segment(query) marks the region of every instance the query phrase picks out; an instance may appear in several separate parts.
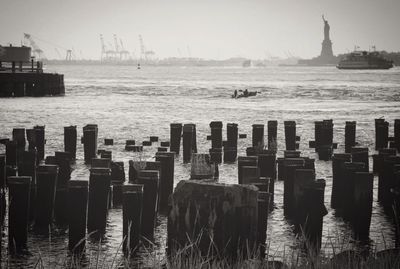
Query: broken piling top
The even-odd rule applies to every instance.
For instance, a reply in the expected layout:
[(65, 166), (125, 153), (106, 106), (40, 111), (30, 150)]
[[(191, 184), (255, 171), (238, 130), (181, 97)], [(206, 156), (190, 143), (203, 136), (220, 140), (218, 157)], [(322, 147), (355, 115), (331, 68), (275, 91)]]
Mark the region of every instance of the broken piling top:
[(168, 218), (168, 252), (171, 254), (184, 247), (196, 242), (202, 254), (206, 256), (210, 249), (210, 246), (214, 254), (214, 249), (221, 256), (235, 257), (239, 252), (244, 250), (245, 246), (254, 247), (257, 236), (258, 210), (258, 192), (256, 186), (246, 185), (232, 185), (213, 183), (202, 181), (180, 181), (170, 199), (171, 207)]
[(215, 164), (211, 163), (210, 156), (207, 154), (199, 154), (195, 153), (192, 155), (191, 164), (191, 179), (197, 180), (202, 179), (213, 179), (215, 172)]

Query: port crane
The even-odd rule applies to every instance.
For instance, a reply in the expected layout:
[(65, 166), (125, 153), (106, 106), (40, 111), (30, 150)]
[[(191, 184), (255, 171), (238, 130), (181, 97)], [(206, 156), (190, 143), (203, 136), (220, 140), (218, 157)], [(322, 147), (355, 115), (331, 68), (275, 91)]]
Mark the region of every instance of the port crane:
[(146, 50), (143, 40), (142, 36), (140, 34), (139, 36), (139, 41), (141, 50), (141, 54), (140, 58), (144, 57), (145, 60), (147, 60), (154, 55), (155, 55), (155, 52), (151, 50)]
[(29, 43), (32, 48), (32, 53), (34, 57), (38, 60), (44, 59), (45, 58), (43, 50), (39, 48), (39, 47), (33, 39), (31, 35), (30, 34), (24, 33), (24, 39), (29, 42)]

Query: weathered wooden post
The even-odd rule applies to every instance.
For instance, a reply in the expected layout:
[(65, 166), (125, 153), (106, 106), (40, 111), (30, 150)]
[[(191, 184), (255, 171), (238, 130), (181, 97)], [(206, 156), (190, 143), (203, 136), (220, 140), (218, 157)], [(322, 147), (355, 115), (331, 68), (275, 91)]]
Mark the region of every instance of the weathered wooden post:
[(18, 164), (19, 160), (22, 156), (22, 155), (25, 150), (26, 141), (25, 140), (25, 129), (23, 128), (13, 128), (12, 135), (12, 141), (15, 141), (17, 145), (17, 162)]
[(159, 161), (161, 166), (160, 183), (159, 189), (160, 189), (159, 205), (159, 209), (161, 213), (167, 213), (169, 208), (168, 201), (169, 196), (173, 193), (174, 177), (174, 162), (175, 152), (160, 152), (156, 154), (156, 161)]
[(227, 123), (227, 145), (228, 147), (232, 147), (237, 148), (238, 134), (238, 124), (234, 123)]
[(257, 237), (257, 242), (259, 254), (261, 259), (265, 258), (266, 244), (265, 246), (266, 240), (267, 224), (269, 208), (270, 208), (270, 200), (271, 194), (267, 192), (259, 191), (258, 194), (258, 216)]
[(182, 124), (180, 123), (171, 123), (170, 126), (170, 151), (176, 153), (176, 155), (179, 155), (180, 149), (180, 144), (182, 133)]
[(243, 156), (239, 156), (238, 159), (238, 184), (243, 184), (242, 175), (242, 167), (245, 166), (258, 166), (258, 157), (256, 156), (249, 156), (245, 157)]
[(315, 152), (318, 152), (322, 144), (321, 138), (322, 136), (323, 121), (315, 121), (314, 124), (315, 128), (314, 132), (315, 140)]
[(138, 183), (144, 185), (143, 200), (143, 206), (144, 204), (142, 216), (141, 232), (142, 236), (148, 239), (148, 240), (152, 240), (154, 233), (155, 223), (156, 219), (157, 203), (158, 198), (159, 176), (159, 170), (143, 170), (139, 172), (138, 179)]
[(307, 242), (307, 246), (309, 250), (318, 253), (321, 247), (322, 236), (323, 222), (323, 217), (328, 213), (326, 208), (324, 204), (324, 192), (326, 183), (324, 179), (318, 179), (318, 180), (304, 189), (304, 203), (306, 210), (306, 220), (302, 228), (304, 232)]
[(191, 159), (192, 152), (194, 140), (193, 142), (193, 135), (194, 129), (192, 124), (184, 124), (183, 129), (183, 162), (185, 163), (189, 163)]
[(214, 176), (215, 169), (214, 165), (211, 161), (210, 156), (207, 154), (193, 154), (192, 157), (191, 168), (191, 172), (190, 179), (193, 180), (206, 180), (204, 179), (212, 180)]
[(294, 158), (290, 159), (285, 159), (283, 163), (284, 175), (284, 215), (290, 218), (294, 216), (294, 191), (295, 171), (298, 169), (303, 169), (304, 167), (304, 159), (298, 158)]
[(378, 191), (378, 200), (383, 206), (391, 211), (391, 207), (393, 203), (393, 198), (390, 190), (396, 185), (395, 181), (394, 170), (394, 166), (400, 164), (400, 156), (388, 156), (384, 157), (382, 169), (379, 174)]
[(17, 166), (17, 143), (14, 141), (9, 141), (7, 142), (6, 143), (6, 165), (14, 167)]
[(350, 162), (351, 160), (351, 155), (346, 153), (344, 154), (334, 154), (332, 158), (332, 183), (331, 204), (331, 208), (335, 209), (339, 209), (342, 208), (341, 196), (343, 192), (343, 189), (346, 188), (346, 184), (344, 176), (344, 165), (342, 165), (346, 162)]
[(19, 253), (27, 249), (28, 228), (29, 218), (30, 185), (31, 181), (31, 177), (21, 176), (12, 176), (8, 178), (9, 197), (8, 195), (9, 202), (8, 219), (8, 248), (10, 253)]
[(209, 183), (202, 181), (181, 180), (178, 184), (171, 198), (171, 208), (168, 219), (167, 251), (168, 255), (172, 256), (185, 247), (196, 242), (196, 248), (200, 250), (200, 255), (210, 257), (216, 255), (232, 260), (245, 256), (250, 250), (251, 255), (256, 248), (257, 240), (258, 212), (258, 192), (255, 186), (249, 185), (229, 185), (213, 183)]
[(260, 180), (260, 174), (258, 166), (242, 166), (241, 169), (242, 177), (241, 175), (242, 181), (241, 185), (242, 184), (249, 184), (258, 183)]
[(7, 156), (0, 154), (0, 189), (3, 190), (5, 189), (6, 185), (6, 157)]
[(365, 164), (364, 171), (365, 172), (369, 172), (369, 161), (368, 148), (357, 147), (353, 147), (351, 150), (352, 162), (361, 162)]
[(263, 150), (264, 144), (264, 124), (253, 124), (252, 127), (252, 147), (255, 148), (262, 148)]
[(36, 150), (36, 130), (34, 129), (26, 129), (26, 136), (28, 143), (28, 151), (31, 151)]
[(88, 232), (98, 231), (96, 232), (104, 232), (106, 225), (107, 216), (109, 200), (109, 194), (111, 179), (111, 170), (108, 168), (90, 168), (89, 189), (88, 216), (87, 229), (88, 227)]
[(38, 161), (44, 160), (45, 154), (45, 142), (46, 144), (45, 135), (45, 126), (34, 126), (35, 134), (35, 139), (37, 151), (37, 157)]
[(30, 151), (25, 151), (21, 153), (20, 152), (20, 157), (18, 163), (18, 175), (21, 176), (27, 176), (31, 177), (31, 181), (30, 188), (31, 188), (30, 195), (30, 220), (34, 219), (36, 203), (36, 170), (37, 156), (37, 152), (35, 148), (34, 150)]
[(210, 150), (209, 148), (209, 153), (211, 162), (214, 163), (218, 164), (222, 163), (222, 148), (211, 148)]
[(71, 154), (68, 152), (55, 152), (55, 157), (56, 163), (59, 167), (58, 174), (56, 191), (55, 206), (54, 213), (56, 222), (60, 224), (67, 224), (68, 220), (67, 211), (68, 187), (68, 183), (71, 177)]
[(58, 172), (58, 165), (39, 165), (36, 172), (36, 202), (35, 227), (40, 229), (42, 227), (44, 231), (48, 231), (48, 227), (52, 224), (54, 215), (54, 209), (56, 193), (56, 188)]
[(356, 172), (361, 172), (365, 171), (365, 163), (347, 162), (343, 163), (344, 169), (345, 188), (343, 188), (343, 192), (341, 196), (341, 202), (343, 213), (343, 219), (351, 222), (354, 215), (354, 196), (355, 182), (354, 180)]
[(270, 178), (269, 184), (270, 202), (271, 208), (273, 208), (274, 200), (274, 191), (275, 187), (274, 186), (277, 175), (276, 166), (276, 155), (275, 151), (271, 150), (268, 150), (258, 155), (258, 166), (260, 170), (260, 177), (265, 177)]
[(77, 130), (76, 126), (67, 126), (69, 127), (64, 127), (64, 150), (65, 152), (69, 152), (71, 156), (71, 160), (73, 160), (73, 162), (76, 158), (77, 138)]
[(388, 143), (389, 123), (387, 122), (383, 119), (375, 119), (375, 149), (377, 150), (385, 148), (387, 148)]
[(396, 149), (393, 149), (387, 148), (385, 149), (381, 149), (379, 150), (379, 154), (375, 154), (371, 157), (373, 157), (373, 173), (376, 174), (380, 174), (382, 171), (383, 167), (383, 163), (384, 159), (388, 156), (395, 156), (396, 154)]
[(125, 255), (129, 256), (135, 253), (138, 249), (140, 241), (142, 219), (143, 209), (144, 209), (143, 198), (144, 189), (143, 185), (131, 184), (127, 185), (124, 185), (122, 189), (123, 193), (123, 251)]
[(222, 131), (223, 123), (220, 121), (212, 121), (209, 125), (211, 129), (211, 136), (212, 148), (218, 148), (218, 149), (222, 148)]
[(69, 250), (73, 253), (81, 253), (85, 249), (86, 239), (87, 210), (88, 194), (88, 181), (84, 180), (73, 180), (68, 182), (68, 209), (69, 239), (68, 244)]
[(346, 121), (345, 126), (345, 153), (351, 153), (351, 149), (356, 145), (356, 121)]
[(394, 124), (394, 140), (395, 146), (397, 150), (397, 152), (399, 152), (400, 154), (400, 119), (395, 119)]
[(84, 151), (84, 155), (85, 163), (90, 164), (91, 160), (96, 157), (97, 147), (97, 139), (98, 129), (97, 125), (93, 124), (89, 124), (83, 127), (83, 137)]
[(277, 130), (278, 122), (275, 120), (272, 120), (268, 121), (267, 130), (268, 128), (268, 149), (271, 150), (277, 150)]
[(284, 121), (285, 137), (286, 150), (296, 150), (296, 122), (294, 121)]
[(306, 213), (307, 209), (304, 208), (304, 204), (302, 204), (304, 200), (305, 190), (308, 186), (312, 185), (315, 181), (315, 171), (311, 169), (296, 169), (294, 178), (293, 187), (293, 203), (294, 209), (293, 207), (294, 216), (296, 223), (303, 224), (306, 219)]
[(373, 174), (368, 172), (356, 172), (354, 175), (354, 191), (353, 195), (354, 207), (354, 214), (352, 220), (352, 225), (354, 233), (355, 240), (366, 240), (369, 238), (369, 234), (371, 219), (372, 212), (373, 192)]

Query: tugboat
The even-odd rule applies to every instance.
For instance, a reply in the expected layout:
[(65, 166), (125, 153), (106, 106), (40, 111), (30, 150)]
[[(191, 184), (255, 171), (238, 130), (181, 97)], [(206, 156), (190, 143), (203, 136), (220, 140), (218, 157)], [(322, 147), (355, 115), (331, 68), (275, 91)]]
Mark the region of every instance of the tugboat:
[(348, 54), (338, 63), (337, 68), (340, 69), (389, 69), (393, 67), (393, 62), (384, 58), (379, 52), (375, 51), (371, 52), (363, 51), (355, 51), (349, 54)]

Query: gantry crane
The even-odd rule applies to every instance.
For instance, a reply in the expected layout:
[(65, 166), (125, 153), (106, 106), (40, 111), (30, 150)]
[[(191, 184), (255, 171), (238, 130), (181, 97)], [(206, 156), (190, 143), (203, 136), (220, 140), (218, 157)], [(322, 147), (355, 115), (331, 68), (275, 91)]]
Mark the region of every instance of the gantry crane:
[(32, 53), (34, 57), (38, 60), (44, 59), (45, 58), (43, 50), (38, 47), (38, 46), (33, 39), (30, 34), (24, 33), (24, 39), (27, 40), (32, 48)]

